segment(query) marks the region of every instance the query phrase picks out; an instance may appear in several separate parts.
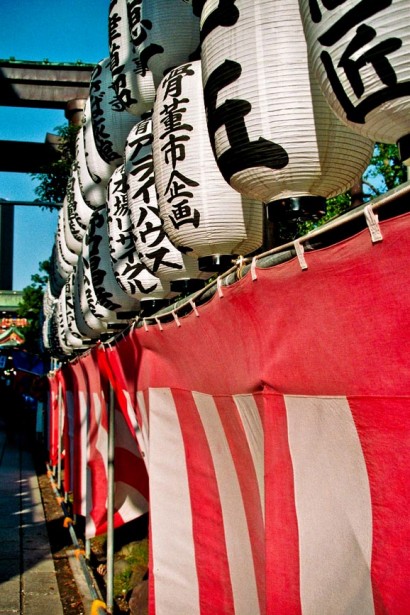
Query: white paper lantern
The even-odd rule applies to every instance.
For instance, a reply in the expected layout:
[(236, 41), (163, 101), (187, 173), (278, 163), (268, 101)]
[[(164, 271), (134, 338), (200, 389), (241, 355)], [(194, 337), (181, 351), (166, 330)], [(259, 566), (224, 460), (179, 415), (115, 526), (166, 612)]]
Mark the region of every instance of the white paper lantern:
[(64, 285), (67, 278), (70, 272), (69, 270), (62, 270), (59, 262), (58, 261), (57, 248), (54, 242), (50, 259), (50, 275), (49, 273), (50, 290), (53, 297), (58, 298)]
[(403, 159), (410, 158), (410, 29), (409, 25), (410, 7), (408, 0), (388, 0), (380, 2), (359, 2), (355, 0), (340, 0), (336, 2), (328, 2), (321, 0), (300, 0), (300, 7), (312, 66), (328, 103), (339, 118), (359, 133), (380, 142), (400, 144)]
[(64, 299), (64, 287), (60, 296), (57, 302), (56, 309), (53, 315), (54, 325), (54, 329), (57, 334), (56, 344), (62, 354), (68, 356), (72, 355), (74, 350), (72, 346), (68, 343), (66, 335), (66, 331), (67, 327), (63, 305)]
[(123, 155), (126, 139), (129, 132), (138, 119), (127, 112), (117, 95), (114, 89), (111, 76), (110, 59), (108, 58), (97, 64), (92, 74), (90, 82), (90, 99), (93, 131), (96, 147), (102, 159), (111, 166), (113, 170), (123, 162)]
[(111, 261), (116, 280), (125, 293), (140, 301), (146, 300), (150, 301), (170, 298), (174, 295), (170, 292), (170, 285), (165, 281), (161, 282), (159, 278), (153, 275), (140, 260), (134, 240), (130, 215), (128, 207), (124, 169), (124, 165), (120, 165), (114, 172), (108, 186), (107, 193), (107, 216), (109, 244)]
[(78, 262), (74, 279), (73, 290), (74, 307), (76, 324), (81, 334), (91, 339), (99, 339), (102, 334), (107, 333), (108, 329), (107, 322), (95, 314), (97, 313), (95, 293), (92, 286), (92, 281), (88, 261), (85, 268), (83, 255), (81, 255)]
[(201, 258), (200, 265), (213, 255), (220, 263), (222, 255), (226, 255), (225, 268), (231, 267), (232, 255), (247, 255), (259, 248), (263, 241), (264, 208), (261, 202), (245, 198), (231, 187), (224, 179), (216, 163), (209, 138), (205, 111), (200, 60), (172, 69), (162, 81), (157, 90), (157, 97), (153, 115), (153, 150), (156, 188), (158, 195), (159, 208), (165, 231), (174, 245), (196, 258)]
[(164, 229), (162, 220), (160, 216), (155, 184), (152, 144), (153, 140), (152, 129), (152, 121), (148, 119), (140, 122), (132, 129), (128, 137), (125, 150), (125, 171), (127, 186), (127, 198), (135, 242), (140, 259), (154, 275), (158, 276), (161, 280), (171, 282), (171, 289), (177, 292), (185, 290), (184, 286), (191, 290), (203, 286), (203, 280), (210, 276), (200, 272), (196, 260), (177, 249), (169, 239)]
[[(93, 206), (95, 210), (99, 206), (104, 202), (105, 190), (112, 174), (112, 167), (102, 159), (98, 151), (95, 142), (91, 114), (91, 103), (88, 97), (84, 105), (83, 126), (84, 155), (87, 168), (93, 182), (101, 187), (101, 192), (95, 200)], [(93, 197), (94, 191), (98, 194), (96, 189), (94, 189), (87, 200)]]
[(101, 318), (109, 322), (122, 322), (126, 323), (140, 311), (139, 299), (126, 294), (116, 280), (111, 261), (107, 221), (107, 214), (106, 207), (95, 211), (91, 219), (88, 231), (84, 239), (83, 256), (83, 265), (85, 251), (88, 247), (89, 263), (92, 283), (98, 302), (98, 309), (106, 308), (107, 314)]
[(355, 183), (368, 164), (373, 148), (371, 141), (356, 134), (338, 120), (327, 104), (309, 67), (306, 44), (297, 0), (239, 0), (227, 7), (208, 0), (201, 14), (203, 80), (209, 130), (219, 168), (226, 180), (239, 192), (267, 203), (271, 201), (284, 203), (286, 199), (297, 198), (301, 202), (317, 204), (319, 209), (326, 198), (346, 191)]
[(109, 31), (110, 65), (113, 85), (120, 101), (129, 112), (138, 117), (151, 110), (155, 99), (155, 88), (151, 72), (143, 67), (137, 48), (140, 30), (140, 23), (139, 19), (141, 7), (141, 0), (111, 0), (109, 11)]
[(199, 59), (199, 20), (192, 10), (191, 3), (180, 0), (142, 0), (136, 11), (132, 22), (133, 34), (133, 41), (139, 52), (140, 59), (143, 69), (147, 68), (152, 72), (156, 88), (168, 70), (191, 60)]
[(87, 204), (84, 199), (82, 193), (79, 180), (79, 174), (76, 162), (74, 162), (72, 168), (70, 177), (67, 184), (66, 195), (63, 204), (64, 227), (66, 244), (70, 250), (78, 255), (81, 250), (82, 240), (86, 231), (92, 214), (94, 209)]
[(78, 350), (87, 348), (90, 344), (91, 339), (83, 335), (79, 329), (77, 324), (74, 303), (74, 289), (76, 272), (75, 268), (70, 275), (62, 291), (61, 297), (62, 307), (65, 324), (65, 332), (67, 343), (73, 348)]
[(50, 286), (50, 280), (48, 280), (45, 287), (43, 295), (42, 304), (42, 312), (45, 317), (51, 316), (53, 310), (56, 302), (56, 298), (52, 294)]
[[(95, 145), (92, 130), (92, 126), (90, 127), (90, 117), (88, 113), (84, 118), (87, 122), (80, 129), (77, 135), (76, 144), (76, 161), (78, 173), (78, 177), (81, 193), (85, 202), (94, 209), (105, 204), (105, 190), (108, 183), (101, 180), (102, 176), (112, 173), (112, 168), (108, 165), (110, 170), (96, 170), (94, 166), (99, 165), (100, 159), (104, 165), (105, 163), (97, 151), (92, 163), (87, 159), (87, 155), (93, 156)], [(93, 167), (93, 171), (88, 170), (89, 164)], [(92, 143), (90, 140), (90, 128), (92, 134)], [(84, 149), (87, 141), (88, 152)]]
[(72, 269), (75, 265), (78, 259), (78, 255), (76, 253), (69, 249), (66, 240), (64, 222), (64, 216), (65, 212), (64, 207), (61, 207), (58, 217), (56, 237), (55, 239), (56, 249), (57, 253), (62, 260)]

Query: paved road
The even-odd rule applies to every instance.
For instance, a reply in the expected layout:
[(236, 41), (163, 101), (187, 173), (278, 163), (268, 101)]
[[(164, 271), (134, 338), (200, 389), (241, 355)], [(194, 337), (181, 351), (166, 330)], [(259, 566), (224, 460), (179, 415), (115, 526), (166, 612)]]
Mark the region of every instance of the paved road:
[(23, 449), (17, 438), (14, 444), (7, 441), (6, 435), (0, 426), (0, 614), (49, 615), (63, 615), (54, 566), (49, 544), (43, 508), (36, 474), (30, 452)]

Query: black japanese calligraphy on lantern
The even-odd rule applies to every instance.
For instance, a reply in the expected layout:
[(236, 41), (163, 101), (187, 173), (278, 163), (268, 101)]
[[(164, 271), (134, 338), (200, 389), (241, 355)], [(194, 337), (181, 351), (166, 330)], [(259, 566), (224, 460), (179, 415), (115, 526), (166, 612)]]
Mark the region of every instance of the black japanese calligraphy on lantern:
[(160, 138), (164, 142), (161, 148), (164, 164), (171, 168), (169, 181), (162, 195), (171, 206), (172, 213), (168, 217), (176, 230), (186, 224), (193, 225), (196, 229), (200, 223), (200, 212), (189, 203), (194, 197), (194, 193), (190, 188), (199, 187), (198, 183), (178, 170), (178, 164), (186, 159), (186, 145), (190, 140), (190, 134), (194, 129), (184, 118), (187, 112), (187, 105), (191, 101), (187, 98), (182, 98), (182, 79), (196, 75), (190, 63), (169, 72), (162, 85), (164, 102), (160, 114), (160, 121), (165, 130), (161, 133)]
[[(208, 76), (204, 91), (205, 103), (208, 116), (208, 127), (215, 155), (222, 174), (227, 182), (236, 173), (248, 168), (257, 167), (265, 167), (275, 170), (283, 169), (289, 163), (289, 158), (285, 149), (280, 145), (261, 137), (257, 140), (251, 141), (248, 135), (245, 119), (252, 109), (251, 104), (245, 99), (227, 99), (221, 105), (217, 106), (218, 93), (225, 87), (236, 81), (240, 77), (242, 70), (240, 64), (231, 60), (226, 60)], [(217, 158), (215, 148), (215, 132), (224, 125), (230, 147)]]
[[(236, 5), (236, 0), (219, 0), (218, 6), (211, 12), (209, 14), (202, 25), (201, 30), (201, 44), (209, 34), (218, 27), (229, 27), (235, 25), (239, 19), (240, 13), (238, 8)], [(202, 0), (193, 0), (193, 13), (200, 16), (203, 6), (206, 3)]]
[[(393, 0), (361, 0), (345, 12), (322, 34), (318, 38), (318, 43), (325, 48), (319, 55), (334, 93), (345, 112), (347, 119), (355, 123), (364, 124), (369, 113), (387, 101), (410, 95), (410, 81), (399, 82), (392, 60), (392, 54), (402, 47), (402, 39), (392, 36), (381, 37), (367, 21), (391, 6)], [(371, 93), (366, 93), (365, 85), (360, 72), (370, 64), (379, 79), (379, 88)], [(346, 47), (336, 66), (332, 56), (332, 47), (349, 33)], [(310, 0), (309, 5), (311, 18), (314, 23), (321, 22), (323, 15), (318, 0)], [(343, 4), (347, 0), (322, 0), (323, 8), (330, 11)], [(357, 102), (353, 101), (346, 92), (338, 71), (342, 71), (350, 85)]]
[[(148, 31), (152, 29), (152, 21), (141, 17), (141, 8), (142, 0), (137, 0), (133, 2), (127, 2), (127, 8), (128, 20), (132, 44), (137, 48), (148, 38)], [(140, 50), (140, 66), (141, 73), (144, 77), (148, 69), (148, 61), (155, 55), (164, 53), (164, 48), (158, 44), (152, 43)]]
[(99, 63), (94, 70), (90, 82), (90, 102), (92, 118), (92, 126), (94, 138), (99, 154), (108, 164), (118, 159), (118, 154), (113, 151), (113, 145), (106, 127), (104, 113), (103, 104), (104, 98), (108, 95), (103, 90), (101, 76), (103, 69)]

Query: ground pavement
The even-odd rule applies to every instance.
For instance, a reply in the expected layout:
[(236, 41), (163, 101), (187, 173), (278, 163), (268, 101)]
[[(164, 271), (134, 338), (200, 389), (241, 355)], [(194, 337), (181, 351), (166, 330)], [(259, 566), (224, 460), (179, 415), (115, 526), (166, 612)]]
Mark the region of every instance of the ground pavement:
[(46, 613), (54, 615), (63, 615), (53, 560), (48, 539), (43, 507), (36, 474), (31, 454), (23, 447), (20, 437), (11, 442), (0, 424), (0, 614), (44, 615)]

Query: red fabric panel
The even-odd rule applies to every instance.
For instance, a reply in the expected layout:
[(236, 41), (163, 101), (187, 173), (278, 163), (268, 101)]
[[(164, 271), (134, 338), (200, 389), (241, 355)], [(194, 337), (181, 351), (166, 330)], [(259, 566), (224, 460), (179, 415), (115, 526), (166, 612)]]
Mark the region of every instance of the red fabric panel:
[(410, 527), (408, 522), (410, 497), (409, 480), (410, 454), (410, 424), (409, 419), (410, 397), (375, 397), (371, 398), (349, 397), (349, 403), (359, 435), (368, 472), (372, 502), (373, 520), (372, 577), (376, 615), (406, 615), (410, 613), (409, 566), (408, 551), (410, 543)]
[(87, 404), (88, 395), (86, 379), (80, 362), (78, 360), (70, 364), (73, 374), (74, 406), (74, 433), (73, 454), (75, 458), (75, 471), (73, 474), (72, 486), (73, 494), (73, 513), (79, 515), (86, 516), (86, 493), (87, 487), (86, 483), (85, 470), (87, 462), (87, 446), (86, 433), (88, 430), (87, 421), (88, 423), (87, 413), (83, 417), (80, 405), (80, 394), (82, 394)]
[(198, 307), (199, 318), (192, 313), (180, 318), (181, 328), (173, 322), (163, 324), (163, 332), (154, 324), (147, 329), (133, 329), (130, 335), (137, 349), (138, 360), (134, 367), (139, 391), (151, 386), (182, 388), (216, 394), (236, 394), (260, 390), (263, 382), (282, 393), (316, 395), (403, 395), (409, 391), (408, 349), (410, 345), (410, 294), (407, 289), (408, 256), (410, 252), (409, 214), (382, 223), (383, 242), (372, 244), (367, 230), (334, 246), (305, 254), (309, 270), (301, 271), (297, 258), (267, 270), (257, 269), (258, 280), (252, 281), (250, 273), (229, 288), (223, 288), (223, 299), (217, 294), (206, 304)]
[(207, 439), (194, 402), (190, 392), (174, 389), (173, 394), (183, 437), (187, 464), (193, 521), (193, 528), (197, 569), (199, 580), (200, 606), (201, 611), (204, 615), (211, 612), (216, 615), (228, 615), (234, 613), (234, 608), (228, 561), (226, 550), (222, 512), (215, 473)]
[(95, 348), (94, 350), (80, 358), (80, 362), (85, 373), (89, 397), (89, 421), (88, 442), (89, 446), (88, 465), (91, 476), (91, 492), (90, 496), (91, 507), (88, 513), (95, 527), (95, 536), (106, 531), (107, 510), (106, 506), (108, 490), (107, 475), (108, 451), (107, 447), (108, 435), (108, 415), (104, 392), (102, 388), (96, 352)]
[(74, 390), (73, 380), (74, 376), (69, 364), (62, 366), (60, 373), (63, 384), (64, 417), (63, 434), (64, 464), (64, 492), (72, 492), (73, 466), (74, 459), (73, 456), (73, 448), (74, 444), (73, 440), (74, 428), (73, 424), (74, 420), (73, 403)]
[(58, 389), (59, 377), (58, 372), (48, 378), (50, 390), (48, 420), (48, 436), (49, 458), (51, 466), (56, 466), (58, 462)]
[(298, 615), (302, 613), (300, 599), (299, 572), (299, 548), (298, 529), (294, 496), (293, 468), (289, 449), (286, 410), (282, 396), (265, 392), (263, 396), (264, 404), (263, 416), (265, 440), (265, 482), (266, 564), (266, 591), (267, 613), (271, 615)]
[(258, 594), (261, 614), (266, 612), (265, 564), (265, 534), (264, 521), (256, 473), (248, 443), (237, 408), (232, 397), (215, 397), (214, 400), (219, 411), (219, 415), (225, 432), (238, 477), (246, 514), (252, 548), (253, 561), (258, 585)]

